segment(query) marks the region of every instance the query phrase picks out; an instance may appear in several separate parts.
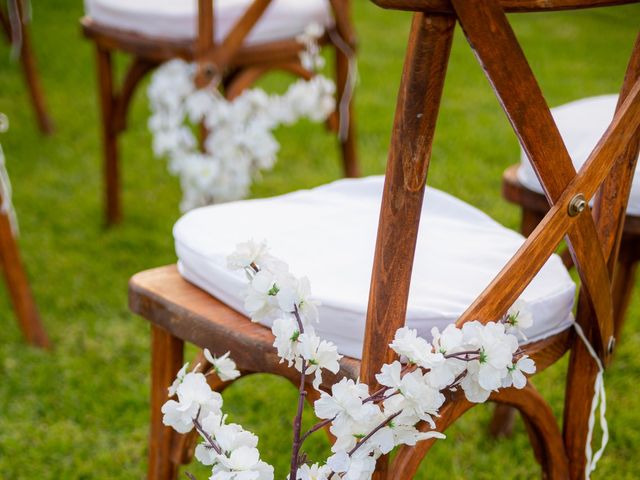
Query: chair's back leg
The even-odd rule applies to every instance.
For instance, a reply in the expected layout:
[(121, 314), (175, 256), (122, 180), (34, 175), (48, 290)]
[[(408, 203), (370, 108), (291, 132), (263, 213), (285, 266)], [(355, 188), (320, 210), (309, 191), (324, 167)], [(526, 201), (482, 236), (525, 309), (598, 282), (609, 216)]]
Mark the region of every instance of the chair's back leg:
[(117, 140), (118, 134), (116, 122), (117, 121), (112, 61), (111, 51), (96, 45), (97, 65), (97, 78), (99, 86), (99, 100), (101, 111), (101, 123), (103, 142), (105, 194), (106, 210), (105, 214), (107, 226), (121, 222), (122, 214), (120, 194), (120, 180), (118, 147)]
[(42, 132), (47, 135), (53, 133), (54, 127), (45, 105), (44, 97), (40, 82), (36, 68), (34, 55), (32, 51), (29, 30), (22, 24), (22, 43), (20, 51), (20, 60), (32, 103), (35, 111), (39, 127)]
[(7, 215), (0, 212), (0, 262), (2, 269), (19, 324), (28, 342), (34, 345), (45, 348), (49, 347), (49, 340), (40, 320), (36, 305), (29, 286), (26, 274), (22, 265), (19, 251)]

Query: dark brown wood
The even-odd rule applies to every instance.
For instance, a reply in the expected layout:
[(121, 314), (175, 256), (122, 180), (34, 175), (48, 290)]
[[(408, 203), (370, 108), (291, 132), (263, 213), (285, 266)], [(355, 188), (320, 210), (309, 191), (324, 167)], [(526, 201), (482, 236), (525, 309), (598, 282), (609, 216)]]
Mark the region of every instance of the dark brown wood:
[(361, 379), (367, 383), (375, 383), (374, 376), (381, 365), (392, 359), (392, 352), (388, 346), (396, 330), (404, 324), (411, 274), (425, 185), (437, 115), (440, 102), (453, 35), (455, 21), (453, 17), (416, 14), (413, 21), (398, 100), (389, 153), (374, 260), (363, 349)]
[(107, 225), (117, 224), (121, 219), (122, 215), (120, 192), (120, 178), (118, 157), (117, 128), (123, 127), (122, 123), (118, 124), (118, 118), (123, 119), (127, 114), (121, 109), (119, 117), (117, 114), (114, 91), (112, 57), (111, 51), (97, 46), (96, 50), (97, 58), (97, 74), (99, 85), (99, 100), (102, 119), (101, 123), (104, 160), (104, 174), (106, 214)]
[(182, 367), (184, 342), (153, 323), (151, 329), (151, 411), (148, 476), (148, 480), (176, 480), (179, 465), (173, 462), (171, 456), (172, 444), (178, 436), (171, 428), (163, 425), (161, 407), (168, 399), (168, 388), (172, 383), (178, 370)]
[[(36, 346), (49, 349), (50, 344), (47, 334), (42, 324), (28, 281), (27, 276), (22, 264), (20, 252), (12, 231), (8, 216), (0, 212), (0, 264), (19, 325), (27, 341)], [(0, 204), (2, 204), (2, 199), (0, 195)]]
[[(36, 66), (35, 56), (32, 49), (30, 31), (27, 18), (24, 13), (24, 9), (23, 0), (9, 0), (6, 6), (17, 14), (19, 21), (11, 23), (7, 12), (0, 8), (0, 22), (10, 43), (14, 37), (20, 38), (20, 44), (16, 46), (24, 77), (39, 128), (43, 134), (49, 135), (53, 133), (54, 129), (54, 125), (47, 110), (43, 92)], [(13, 32), (12, 29), (19, 29), (19, 32)]]
[[(204, 0), (199, 0), (198, 35), (192, 40), (179, 40), (148, 37), (98, 24), (87, 16), (80, 20), (84, 35), (95, 43), (98, 53), (98, 77), (104, 151), (106, 221), (109, 226), (122, 220), (122, 212), (120, 196), (118, 137), (126, 128), (126, 119), (131, 98), (143, 77), (161, 63), (174, 58), (180, 58), (198, 63), (197, 83), (201, 86), (213, 84), (229, 85), (233, 83), (233, 95), (239, 95), (240, 87), (247, 88), (253, 85), (248, 80), (256, 80), (265, 72), (282, 67), (305, 79), (313, 75), (302, 68), (298, 55), (302, 48), (301, 44), (293, 38), (245, 46), (244, 41), (267, 8), (271, 0), (254, 0), (220, 44), (214, 41), (213, 2)], [(354, 114), (351, 100), (348, 105), (351, 120), (349, 133), (340, 143), (346, 176), (354, 176), (359, 173), (356, 150)], [(345, 38), (350, 46), (355, 39), (350, 14), (350, 2), (346, 0), (334, 0), (334, 14), (340, 36)], [(113, 76), (110, 57), (115, 51), (130, 53), (133, 59), (121, 87), (117, 87)], [(319, 43), (333, 47), (337, 54), (336, 73), (339, 95), (341, 95), (347, 68), (337, 45), (326, 36)], [(262, 73), (254, 75), (257, 70)]]

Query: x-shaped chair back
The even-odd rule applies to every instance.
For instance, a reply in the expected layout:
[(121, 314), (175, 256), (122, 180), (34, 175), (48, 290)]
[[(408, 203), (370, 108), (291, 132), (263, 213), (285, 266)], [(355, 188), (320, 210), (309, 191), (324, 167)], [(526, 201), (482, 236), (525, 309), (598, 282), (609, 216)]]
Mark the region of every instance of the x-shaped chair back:
[[(374, 373), (393, 356), (388, 346), (396, 330), (404, 324), (419, 222), (436, 121), (456, 22), (460, 24), (534, 168), (550, 205), (549, 212), (516, 253), (458, 320), (458, 325), (476, 319), (484, 323), (501, 319), (565, 237), (581, 280), (576, 319), (602, 362), (606, 364), (614, 348), (611, 280), (620, 242), (624, 218), (640, 141), (640, 35), (636, 41), (620, 93), (620, 100), (612, 122), (580, 171), (576, 172), (545, 99), (505, 14), (509, 11), (531, 11), (594, 7), (636, 2), (612, 0), (444, 0), (375, 0), (380, 6), (415, 11), (399, 94), (388, 160), (369, 299), (361, 376), (367, 382), (375, 383)], [(584, 478), (585, 446), (589, 441), (586, 427), (598, 367), (581, 341), (574, 336), (571, 345), (571, 354), (565, 401), (564, 441), (572, 478)], [(592, 216), (588, 204), (593, 197), (595, 202)]]
[[(499, 0), (453, 0), (449, 2), (381, 0), (382, 4), (423, 10), (414, 17), (394, 124), (383, 198), (371, 289), (364, 357), (371, 370), (387, 359), (390, 336), (404, 323), (413, 255), (437, 114), (456, 20), (461, 26), (532, 164), (544, 189), (551, 208), (543, 221), (491, 283), (459, 319), (460, 324), (471, 320), (492, 321), (502, 317), (553, 253), (562, 239), (566, 238), (582, 282), (578, 320), (588, 332), (600, 357), (606, 360), (613, 346), (612, 330), (611, 274), (619, 243), (623, 219), (638, 151), (640, 116), (640, 37), (636, 42), (620, 94), (620, 101), (614, 119), (580, 172), (576, 172), (538, 84), (506, 17), (504, 8)], [(586, 203), (597, 194), (593, 217)], [(521, 1), (522, 5), (536, 3)], [(601, 0), (593, 5), (607, 3)]]

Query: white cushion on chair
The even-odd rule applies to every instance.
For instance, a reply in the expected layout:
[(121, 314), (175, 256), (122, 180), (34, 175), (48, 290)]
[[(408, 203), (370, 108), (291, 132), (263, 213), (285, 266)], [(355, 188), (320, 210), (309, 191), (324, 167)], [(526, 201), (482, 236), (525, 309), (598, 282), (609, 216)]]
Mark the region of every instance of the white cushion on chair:
[[(574, 166), (578, 170), (582, 167), (609, 125), (613, 118), (618, 97), (617, 95), (605, 95), (581, 99), (550, 109), (564, 141)], [(542, 194), (543, 190), (531, 165), (525, 153), (521, 152), (521, 165), (517, 173), (518, 180), (527, 188)], [(640, 169), (636, 169), (632, 185), (627, 211), (629, 215), (640, 216)]]
[[(197, 33), (197, 0), (85, 0), (85, 11), (96, 23), (116, 29), (133, 32), (143, 36), (176, 40), (193, 39)], [(329, 0), (273, 0), (246, 39), (246, 44), (254, 44), (294, 37), (303, 31), (308, 24), (315, 22), (326, 26), (332, 24), (332, 15)], [(254, 0), (214, 0), (215, 36), (217, 41), (222, 40), (227, 34), (235, 23), (244, 13)]]
[[(235, 309), (246, 314), (242, 299), (247, 282), (245, 273), (226, 269), (226, 258), (240, 241), (266, 239), (275, 255), (286, 261), (295, 275), (309, 277), (314, 296), (321, 301), (319, 334), (337, 344), (340, 352), (356, 358), (360, 358), (383, 181), (383, 176), (353, 180), (342, 180), (310, 190), (304, 190), (272, 198), (242, 201), (196, 209), (183, 216), (173, 228), (181, 275)], [(410, 294), (407, 324), (429, 339), (432, 326), (443, 328), (456, 320), (497, 273), (523, 242), (523, 236), (502, 226), (475, 208), (443, 192), (429, 188), (424, 202)], [(531, 304), (535, 323), (528, 333), (529, 340), (537, 340), (561, 331), (571, 324), (575, 285), (559, 258), (554, 255), (521, 296)]]

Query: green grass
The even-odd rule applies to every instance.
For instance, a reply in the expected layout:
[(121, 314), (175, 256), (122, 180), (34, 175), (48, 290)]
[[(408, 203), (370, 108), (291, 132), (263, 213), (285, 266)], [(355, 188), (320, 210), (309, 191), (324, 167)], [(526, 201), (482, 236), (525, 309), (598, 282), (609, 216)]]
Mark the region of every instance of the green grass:
[[(56, 348), (48, 353), (25, 346), (3, 288), (0, 297), (0, 479), (129, 479), (145, 477), (148, 418), (149, 325), (127, 311), (127, 280), (134, 272), (175, 261), (170, 228), (178, 217), (179, 188), (176, 179), (167, 175), (164, 163), (152, 157), (146, 124), (147, 104), (142, 90), (135, 99), (129, 129), (122, 141), (126, 219), (121, 226), (105, 232), (102, 226), (100, 149), (92, 46), (81, 38), (77, 21), (81, 13), (81, 1), (52, 0), (35, 4), (34, 40), (47, 98), (58, 128), (51, 139), (38, 134), (17, 66), (9, 61), (9, 48), (0, 47), (0, 110), (11, 118), (11, 130), (1, 138), (15, 190), (14, 198), (22, 227), (21, 247), (43, 318)], [(465, 40), (457, 31), (434, 148), (429, 183), (469, 201), (509, 226), (517, 229), (518, 211), (500, 198), (500, 173), (519, 156), (516, 140)], [(555, 105), (584, 96), (612, 92), (618, 88), (638, 25), (640, 9), (632, 6), (603, 11), (515, 16), (511, 18), (550, 104)], [(410, 19), (407, 13), (384, 11), (363, 0), (357, 0), (355, 16), (361, 42), (360, 79), (357, 101), (360, 155), (365, 174), (383, 172)], [(438, 443), (424, 462), (419, 478), (489, 479), (536, 478), (539, 472), (520, 423), (513, 439), (494, 441), (486, 433), (491, 408), (482, 405), (468, 414), (448, 432), (449, 439)], [(635, 291), (629, 321), (614, 363), (607, 375), (611, 442), (594, 478), (637, 479), (637, 451), (640, 447), (640, 400), (634, 386), (640, 372), (639, 302)], [(264, 458), (275, 465), (281, 479), (286, 468), (296, 389), (280, 379), (257, 375), (238, 382), (225, 395), (231, 418), (260, 434)], [(277, 132), (282, 144), (279, 163), (254, 189), (254, 196), (269, 196), (338, 179), (340, 167), (333, 137), (315, 125), (303, 124)], [(562, 410), (564, 365), (563, 361), (535, 380), (559, 416)], [(327, 452), (326, 440), (317, 438), (309, 447), (312, 458)], [(267, 80), (267, 85), (282, 89), (282, 76)], [(207, 478), (205, 470), (193, 467), (201, 479)]]

